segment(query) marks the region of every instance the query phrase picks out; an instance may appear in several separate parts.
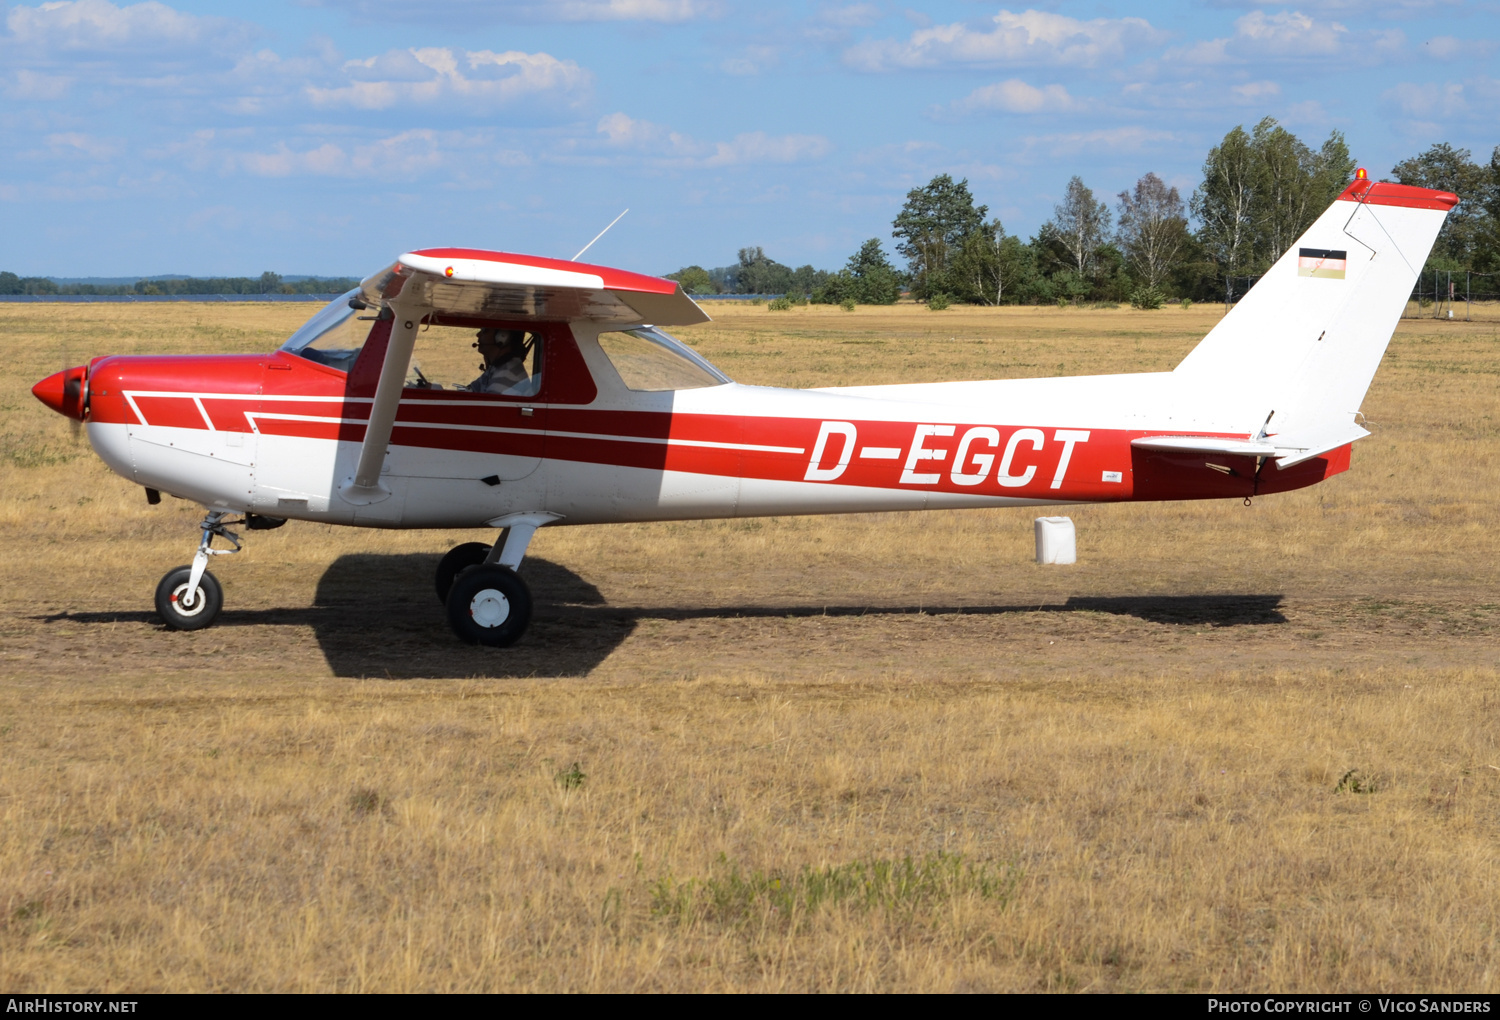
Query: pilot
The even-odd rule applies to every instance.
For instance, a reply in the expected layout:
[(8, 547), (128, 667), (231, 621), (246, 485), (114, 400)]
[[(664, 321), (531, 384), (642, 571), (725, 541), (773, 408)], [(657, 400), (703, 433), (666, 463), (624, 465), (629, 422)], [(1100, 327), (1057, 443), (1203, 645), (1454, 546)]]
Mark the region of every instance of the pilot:
[(488, 327), (478, 330), (475, 345), (484, 359), (481, 375), (467, 387), (469, 391), (505, 395), (530, 395), (535, 386), (524, 364), (528, 351), (524, 331)]

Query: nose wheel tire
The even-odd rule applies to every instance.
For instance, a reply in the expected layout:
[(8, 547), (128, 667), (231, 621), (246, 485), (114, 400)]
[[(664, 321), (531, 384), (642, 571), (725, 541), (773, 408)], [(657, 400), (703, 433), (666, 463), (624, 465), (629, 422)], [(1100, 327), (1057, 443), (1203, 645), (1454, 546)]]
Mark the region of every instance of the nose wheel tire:
[(512, 570), (503, 567), (479, 565), (469, 568), (455, 578), (447, 600), (447, 615), (455, 634), (466, 643), (498, 647), (509, 646), (519, 639), (528, 626), (532, 611), (532, 600), (528, 587)]
[(188, 592), (188, 585), (191, 575), (191, 567), (185, 565), (173, 569), (163, 576), (156, 589), (154, 606), (169, 629), (188, 631), (205, 628), (213, 623), (222, 609), (223, 593), (220, 584), (212, 574), (204, 571), (195, 592)]
[(439, 600), (446, 605), (448, 594), (457, 575), (466, 569), (483, 563), (490, 551), (491, 547), (482, 543), (472, 542), (459, 545), (448, 551), (441, 559), (436, 570), (436, 588)]

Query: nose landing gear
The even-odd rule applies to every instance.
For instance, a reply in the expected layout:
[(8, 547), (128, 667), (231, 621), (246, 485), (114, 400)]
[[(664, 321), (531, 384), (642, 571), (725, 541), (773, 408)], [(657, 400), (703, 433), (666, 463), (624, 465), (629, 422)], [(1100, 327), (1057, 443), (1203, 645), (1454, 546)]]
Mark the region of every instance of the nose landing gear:
[[(225, 521), (229, 514), (224, 511), (210, 511), (200, 525), (202, 535), (198, 549), (191, 564), (177, 567), (167, 572), (158, 584), (155, 595), (155, 607), (169, 629), (188, 631), (202, 629), (212, 624), (221, 610), (223, 602), (222, 588), (217, 580), (206, 568), (209, 556), (233, 554), (241, 550), (239, 536), (228, 529), (228, 525), (245, 523), (241, 521)], [(213, 549), (211, 543), (215, 535), (232, 544), (233, 549)]]

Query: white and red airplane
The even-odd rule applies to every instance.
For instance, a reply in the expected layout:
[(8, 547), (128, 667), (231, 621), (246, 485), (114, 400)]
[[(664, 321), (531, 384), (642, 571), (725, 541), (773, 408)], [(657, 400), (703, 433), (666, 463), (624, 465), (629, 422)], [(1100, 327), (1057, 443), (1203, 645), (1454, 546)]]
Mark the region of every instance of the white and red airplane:
[[(222, 607), (222, 588), (206, 568), (210, 555), (239, 550), (233, 526), (277, 527), (287, 518), (379, 528), (500, 529), (496, 543), (458, 545), (439, 564), (437, 586), (454, 631), (465, 641), (504, 647), (529, 624), (532, 597), (517, 572), (535, 530), (543, 525), (1251, 496), (1308, 487), (1348, 468), (1362, 400), (1455, 194), (1369, 181), (1363, 172), (1172, 372), (794, 390), (737, 384), (659, 328), (709, 320), (674, 282), (588, 264), (471, 249), (437, 248), (410, 252), (324, 308), (273, 354), (103, 357), (45, 378), (32, 389), (41, 402), (85, 424), (92, 447), (116, 473), (143, 486), (154, 504), (163, 490), (207, 508), (194, 561), (167, 573), (156, 590), (156, 607), (169, 628), (189, 630), (210, 625)], [(499, 329), (522, 363), (503, 386), (442, 389), (413, 367), (414, 353), (463, 352), (477, 333)]]

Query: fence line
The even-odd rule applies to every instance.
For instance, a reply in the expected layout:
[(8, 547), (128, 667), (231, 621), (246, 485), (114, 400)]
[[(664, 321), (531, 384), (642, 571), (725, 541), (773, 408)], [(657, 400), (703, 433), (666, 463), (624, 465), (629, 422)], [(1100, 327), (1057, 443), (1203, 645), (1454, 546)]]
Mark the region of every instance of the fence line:
[[(1500, 274), (1485, 274), (1468, 271), (1434, 269), (1432, 273), (1430, 290), (1425, 274), (1420, 274), (1402, 318), (1428, 318), (1427, 308), (1432, 308), (1430, 318), (1455, 319), (1456, 304), (1463, 303), (1463, 321), (1472, 321), (1473, 303), (1500, 300)], [(1461, 284), (1457, 278), (1461, 273), (1463, 278)]]

